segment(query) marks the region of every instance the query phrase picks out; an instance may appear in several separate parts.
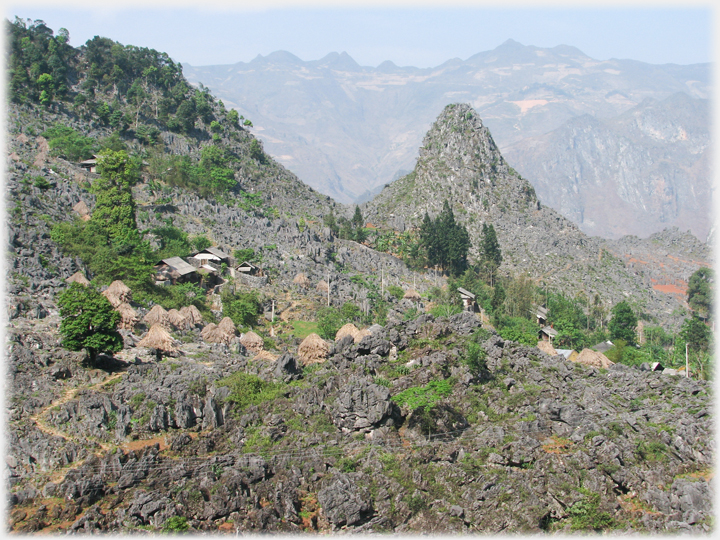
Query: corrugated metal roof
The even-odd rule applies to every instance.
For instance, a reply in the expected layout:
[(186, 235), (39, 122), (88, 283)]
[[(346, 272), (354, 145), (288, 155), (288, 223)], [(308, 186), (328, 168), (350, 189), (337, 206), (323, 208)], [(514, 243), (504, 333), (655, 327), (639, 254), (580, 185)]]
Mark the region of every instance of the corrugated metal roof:
[(165, 263), (180, 275), (185, 275), (196, 271), (197, 269), (184, 260), (180, 257), (172, 257), (167, 259), (163, 259), (160, 263)]
[(463, 288), (459, 287), (458, 286), (457, 291), (462, 295), (467, 296), (473, 299), (475, 298), (475, 295), (472, 293)]

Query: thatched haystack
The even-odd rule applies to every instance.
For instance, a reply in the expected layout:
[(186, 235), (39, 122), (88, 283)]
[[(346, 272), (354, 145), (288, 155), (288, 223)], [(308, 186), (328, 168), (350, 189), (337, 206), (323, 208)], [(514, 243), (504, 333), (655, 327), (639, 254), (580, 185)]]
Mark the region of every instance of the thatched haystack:
[(370, 335), (371, 335), (371, 332), (366, 327), (365, 329), (359, 330), (355, 336), (354, 337), (354, 343), (359, 343), (365, 336)]
[(325, 361), (329, 354), (329, 346), (317, 333), (312, 333), (306, 337), (298, 347), (298, 355), (303, 365), (307, 365), (315, 363), (321, 363)]
[(153, 324), (145, 336), (137, 343), (137, 347), (145, 347), (155, 349), (157, 360), (161, 362), (163, 353), (177, 352), (172, 336), (159, 324)]
[(264, 344), (263, 338), (251, 330), (240, 337), (240, 342), (247, 350), (251, 352), (258, 353), (263, 350)]
[(351, 335), (354, 339), (357, 334), (359, 330), (355, 325), (351, 323), (347, 323), (338, 330), (335, 337), (335, 342), (340, 340), (347, 335)]
[(551, 356), (556, 356), (558, 353), (549, 341), (540, 340), (537, 345), (537, 348), (543, 352)]
[(169, 330), (170, 326), (170, 323), (167, 311), (163, 307), (157, 304), (144, 316), (143, 320), (147, 325), (152, 326), (156, 324), (160, 324), (165, 328)]
[(131, 289), (124, 284), (121, 280), (115, 280), (110, 285), (102, 294), (109, 300), (113, 307), (117, 308), (122, 303), (130, 303), (132, 294)]
[(278, 357), (269, 352), (270, 351), (260, 350), (253, 358), (253, 360), (261, 360), (265, 361), (272, 362), (276, 361)]
[(90, 282), (80, 270), (71, 276), (66, 279), (66, 283), (70, 284), (71, 283), (76, 282), (84, 286), (89, 286)]
[(180, 309), (179, 313), (188, 319), (193, 325), (202, 324), (202, 315), (198, 309), (194, 304), (189, 306), (185, 306)]
[(179, 330), (186, 330), (190, 329), (193, 325), (189, 319), (183, 315), (176, 309), (170, 309), (168, 312), (168, 317), (170, 324), (174, 327)]
[(73, 210), (76, 212), (83, 221), (87, 221), (91, 218), (89, 209), (85, 202), (81, 200), (77, 204), (73, 206)]
[(218, 328), (216, 324), (211, 322), (203, 328), (201, 332), (201, 336), (204, 341), (208, 341), (208, 336), (212, 335), (214, 331)]
[(419, 302), (421, 300), (421, 296), (416, 290), (412, 289), (408, 289), (403, 295), (403, 299), (408, 299), (415, 302)]
[(218, 325), (218, 329), (227, 334), (230, 338), (236, 336), (237, 330), (234, 323), (230, 317), (224, 317)]
[(324, 280), (320, 280), (316, 286), (316, 291), (325, 293), (329, 292), (329, 287), (328, 283)]
[(305, 288), (309, 287), (310, 283), (310, 281), (307, 276), (303, 273), (298, 273), (293, 280), (293, 284), (294, 283), (304, 288)]
[(599, 352), (585, 348), (581, 352), (573, 361), (579, 363), (589, 366), (606, 369), (615, 364), (606, 357), (606, 356)]
[(121, 319), (119, 324), (119, 328), (128, 330), (132, 330), (139, 321), (139, 316), (137, 312), (132, 308), (130, 304), (123, 302), (116, 309), (120, 315)]

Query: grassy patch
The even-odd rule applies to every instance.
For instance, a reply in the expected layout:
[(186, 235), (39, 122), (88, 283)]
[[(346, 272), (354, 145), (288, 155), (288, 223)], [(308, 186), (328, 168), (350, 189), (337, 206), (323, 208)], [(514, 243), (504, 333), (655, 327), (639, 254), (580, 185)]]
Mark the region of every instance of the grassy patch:
[(319, 333), (319, 325), (317, 322), (294, 320), (292, 322), (293, 330), (293, 336), (300, 339), (304, 339), (312, 333)]

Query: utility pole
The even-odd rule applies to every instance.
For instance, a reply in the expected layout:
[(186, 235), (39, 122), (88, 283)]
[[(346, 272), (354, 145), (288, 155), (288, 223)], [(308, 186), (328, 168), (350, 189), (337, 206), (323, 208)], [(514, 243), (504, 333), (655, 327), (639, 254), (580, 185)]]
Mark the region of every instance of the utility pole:
[(384, 264), (381, 268), (381, 298), (384, 297)]
[(275, 300), (272, 300), (272, 304), (271, 319), (271, 324), (274, 324), (275, 303)]
[(327, 305), (329, 308), (330, 304), (330, 273), (328, 268), (327, 275), (327, 283), (328, 287), (327, 296)]
[(689, 366), (688, 347), (689, 343), (686, 342), (686, 370), (685, 372), (686, 378), (689, 377)]

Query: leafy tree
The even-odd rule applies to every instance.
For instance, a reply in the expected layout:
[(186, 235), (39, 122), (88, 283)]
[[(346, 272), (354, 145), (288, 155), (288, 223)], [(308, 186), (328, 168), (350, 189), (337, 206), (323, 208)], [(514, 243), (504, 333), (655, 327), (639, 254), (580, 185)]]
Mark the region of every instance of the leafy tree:
[(222, 297), (223, 307), (223, 317), (230, 317), (237, 326), (244, 327), (253, 327), (257, 325), (258, 317), (262, 310), (257, 292), (253, 291), (251, 292), (239, 292), (234, 295), (226, 294)]
[(136, 205), (132, 194), (132, 188), (137, 181), (139, 175), (137, 163), (130, 159), (126, 152), (115, 152), (107, 150), (99, 154), (97, 160), (97, 167), (100, 177), (93, 183), (92, 190), (96, 197), (96, 206), (91, 217), (90, 224), (93, 229), (106, 238), (108, 243), (124, 250), (130, 250), (139, 243), (139, 236), (135, 216)]
[(502, 255), (493, 224), (483, 224), (481, 243), (480, 249), (481, 253), (480, 256), (481, 262), (488, 272), (490, 286), (493, 286), (495, 273), (502, 263)]
[(693, 273), (688, 282), (688, 303), (693, 310), (702, 318), (708, 318), (712, 312), (714, 273), (710, 268), (702, 267)]
[(456, 222), (452, 209), (446, 199), (443, 204), (443, 209), (436, 218), (432, 221), (426, 211), (420, 230), (420, 243), (425, 254), (427, 264), (431, 266), (439, 266), (444, 270), (448, 270), (452, 277), (461, 275), (467, 267), (467, 257), (470, 246), (469, 234), (464, 226)]
[(711, 334), (709, 328), (696, 316), (692, 316), (684, 321), (680, 333), (680, 335), (685, 342), (689, 344), (689, 347), (695, 351), (707, 351), (709, 347)]
[(261, 145), (257, 139), (252, 139), (249, 149), (249, 154), (251, 158), (261, 163), (265, 163), (265, 155)]
[(610, 336), (611, 340), (621, 339), (625, 341), (630, 345), (635, 344), (637, 322), (637, 318), (632, 309), (627, 302), (621, 301), (612, 308), (612, 318), (609, 325)]
[(106, 352), (113, 353), (119, 351), (123, 348), (123, 341), (116, 327), (120, 319), (119, 313), (115, 311), (109, 301), (92, 286), (84, 286), (77, 283), (71, 283), (70, 287), (61, 293), (58, 299), (58, 304), (62, 320), (60, 326), (61, 342), (62, 346), (70, 350), (75, 351), (86, 349), (89, 360), (94, 363), (99, 353)]
[(83, 136), (71, 128), (61, 124), (58, 124), (48, 129), (42, 134), (48, 141), (48, 143), (54, 155), (65, 158), (70, 161), (79, 161), (91, 158), (95, 150), (96, 142), (93, 138)]
[(234, 109), (232, 109), (228, 112), (227, 116), (227, 120), (232, 127), (238, 127), (239, 123), (239, 116), (238, 112)]

